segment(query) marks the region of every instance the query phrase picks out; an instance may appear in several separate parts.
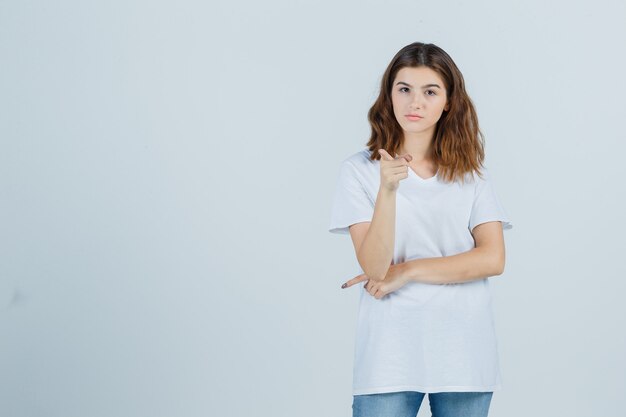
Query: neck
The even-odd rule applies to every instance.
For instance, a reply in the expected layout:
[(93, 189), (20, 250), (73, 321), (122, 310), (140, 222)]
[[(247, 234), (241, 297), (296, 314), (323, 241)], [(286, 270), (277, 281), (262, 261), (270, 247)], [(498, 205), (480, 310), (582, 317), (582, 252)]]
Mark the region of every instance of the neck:
[(404, 139), (398, 151), (398, 155), (409, 154), (414, 158), (411, 162), (418, 163), (432, 160), (432, 132), (405, 133)]

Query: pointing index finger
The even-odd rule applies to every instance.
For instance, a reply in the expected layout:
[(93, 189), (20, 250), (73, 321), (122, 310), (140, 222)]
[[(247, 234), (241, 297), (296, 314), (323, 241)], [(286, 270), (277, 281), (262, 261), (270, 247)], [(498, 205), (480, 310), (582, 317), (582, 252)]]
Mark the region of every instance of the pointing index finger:
[(411, 155), (407, 153), (403, 155), (398, 155), (396, 152), (396, 157), (395, 159), (403, 158), (408, 162), (410, 162), (412, 160), (412, 156)]
[(379, 149), (379, 154), (380, 152), (381, 157), (388, 161), (392, 161), (395, 159), (391, 157), (391, 156), (387, 151), (383, 149)]

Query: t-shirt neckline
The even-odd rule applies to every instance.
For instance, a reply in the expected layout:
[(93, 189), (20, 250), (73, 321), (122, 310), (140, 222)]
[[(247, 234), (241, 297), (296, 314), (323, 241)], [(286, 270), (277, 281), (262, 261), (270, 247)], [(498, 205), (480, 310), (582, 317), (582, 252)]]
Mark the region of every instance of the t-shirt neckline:
[(408, 168), (410, 172), (409, 173), (409, 174), (412, 173), (414, 177), (420, 181), (425, 182), (429, 182), (433, 181), (437, 178), (439, 171), (439, 167), (437, 170), (435, 174), (431, 177), (427, 178), (423, 178), (420, 176), (409, 166)]

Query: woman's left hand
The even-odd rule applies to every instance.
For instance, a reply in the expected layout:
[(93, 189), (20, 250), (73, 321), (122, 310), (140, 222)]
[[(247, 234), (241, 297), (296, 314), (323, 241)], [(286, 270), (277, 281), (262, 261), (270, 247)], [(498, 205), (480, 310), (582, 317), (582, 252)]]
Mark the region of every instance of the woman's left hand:
[(392, 292), (397, 290), (410, 282), (410, 278), (404, 273), (401, 266), (403, 264), (395, 265), (391, 264), (383, 280), (370, 279), (367, 275), (361, 274), (346, 282), (342, 288), (346, 288), (360, 282), (367, 281), (364, 288), (377, 299), (379, 299)]

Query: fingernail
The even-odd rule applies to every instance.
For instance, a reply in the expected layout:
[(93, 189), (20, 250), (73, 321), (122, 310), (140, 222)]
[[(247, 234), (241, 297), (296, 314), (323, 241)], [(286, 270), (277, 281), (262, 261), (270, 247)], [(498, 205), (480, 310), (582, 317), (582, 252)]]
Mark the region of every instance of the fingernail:
[(345, 283), (340, 287), (343, 289), (347, 287), (347, 283)]

